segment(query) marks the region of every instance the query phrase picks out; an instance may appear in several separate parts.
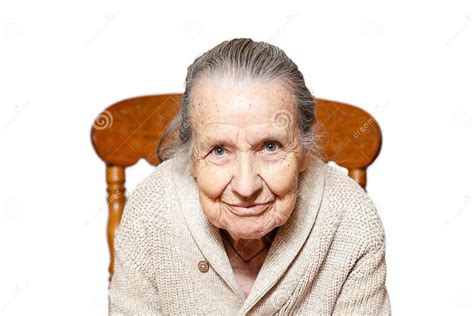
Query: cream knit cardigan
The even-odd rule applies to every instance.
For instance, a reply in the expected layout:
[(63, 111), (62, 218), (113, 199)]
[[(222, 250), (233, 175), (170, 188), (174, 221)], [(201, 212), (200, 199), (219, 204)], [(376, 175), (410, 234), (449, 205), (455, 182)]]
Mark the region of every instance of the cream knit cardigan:
[(300, 175), (298, 197), (294, 212), (286, 223), (280, 227), (248, 297), (241, 290), (234, 276), (219, 230), (209, 222), (200, 208), (198, 191), (195, 180), (190, 173), (189, 162), (177, 155), (157, 166), (137, 187), (130, 195), (124, 210), (121, 223), (116, 233), (114, 273), (109, 288), (109, 315), (116, 315), (271, 315), (299, 314), (304, 315), (391, 315), (389, 296), (385, 286), (386, 274), (384, 228), (374, 204), (363, 189), (346, 174), (316, 158), (311, 159), (307, 169)]

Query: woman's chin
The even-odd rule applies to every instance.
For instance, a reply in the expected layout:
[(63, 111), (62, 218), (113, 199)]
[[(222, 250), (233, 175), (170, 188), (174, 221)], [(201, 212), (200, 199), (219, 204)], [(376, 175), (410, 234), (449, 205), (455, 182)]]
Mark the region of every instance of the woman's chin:
[(222, 228), (226, 230), (235, 238), (246, 239), (257, 239), (262, 237), (269, 233), (273, 228), (267, 224), (262, 219), (256, 220), (258, 219), (252, 219), (245, 218), (241, 219), (236, 219), (227, 225)]

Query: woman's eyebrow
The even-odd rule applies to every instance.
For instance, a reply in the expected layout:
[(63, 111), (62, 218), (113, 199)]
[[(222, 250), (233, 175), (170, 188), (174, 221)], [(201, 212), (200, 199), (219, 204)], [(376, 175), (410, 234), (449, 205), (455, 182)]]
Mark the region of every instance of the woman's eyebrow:
[[(273, 140), (283, 142), (287, 139), (284, 134), (276, 133), (266, 133), (260, 136), (252, 136), (250, 141), (251, 145), (259, 144), (260, 143)], [(217, 145), (215, 144), (224, 145), (236, 145), (236, 140), (233, 140), (225, 135), (213, 135), (204, 139), (202, 143), (207, 146), (210, 145)]]
[(285, 140), (289, 137), (288, 131), (281, 130), (277, 130), (270, 128), (268, 128), (260, 132), (248, 134), (247, 139), (253, 140), (256, 139), (257, 141), (268, 140)]
[(235, 141), (231, 141), (226, 137), (220, 136), (216, 136), (218, 137), (208, 137), (203, 140), (203, 144), (208, 145), (222, 144), (231, 145), (235, 145), (236, 142)]

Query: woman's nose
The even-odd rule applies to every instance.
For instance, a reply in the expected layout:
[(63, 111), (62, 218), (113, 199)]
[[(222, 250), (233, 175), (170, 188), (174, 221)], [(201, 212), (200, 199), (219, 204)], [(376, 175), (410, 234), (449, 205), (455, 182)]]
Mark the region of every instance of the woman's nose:
[(244, 198), (249, 198), (257, 191), (261, 189), (263, 184), (261, 179), (258, 173), (258, 167), (256, 162), (247, 154), (244, 154), (240, 157), (239, 157), (235, 163), (235, 166), (233, 178), (231, 184), (232, 191), (236, 193)]

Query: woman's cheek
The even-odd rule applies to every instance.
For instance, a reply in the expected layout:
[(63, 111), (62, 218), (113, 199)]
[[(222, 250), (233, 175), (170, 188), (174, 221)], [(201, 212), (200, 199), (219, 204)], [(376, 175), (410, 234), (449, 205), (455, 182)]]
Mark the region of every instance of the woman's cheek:
[(226, 167), (219, 166), (205, 166), (199, 170), (199, 176), (197, 181), (199, 188), (206, 196), (210, 198), (215, 199), (220, 196), (225, 189), (227, 185), (230, 180), (230, 175)]
[(261, 171), (262, 177), (265, 182), (269, 187), (273, 193), (279, 196), (283, 196), (294, 191), (297, 187), (297, 179), (298, 175), (296, 163), (288, 160), (284, 160), (277, 163), (274, 162), (270, 163), (265, 163), (265, 162), (261, 164)]

